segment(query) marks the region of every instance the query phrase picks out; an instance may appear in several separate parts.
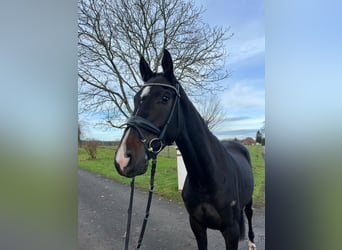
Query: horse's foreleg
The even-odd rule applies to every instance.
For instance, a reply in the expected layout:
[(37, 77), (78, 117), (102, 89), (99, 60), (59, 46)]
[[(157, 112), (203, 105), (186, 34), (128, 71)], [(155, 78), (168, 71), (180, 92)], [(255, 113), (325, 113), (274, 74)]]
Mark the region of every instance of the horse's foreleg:
[(190, 217), (190, 222), (191, 228), (195, 236), (197, 242), (198, 248), (198, 250), (207, 250), (207, 228), (202, 226), (191, 216)]
[(238, 250), (239, 237), (240, 233), (239, 224), (238, 222), (234, 222), (233, 224), (223, 230), (221, 230), (221, 232), (225, 240), (226, 248), (228, 250)]

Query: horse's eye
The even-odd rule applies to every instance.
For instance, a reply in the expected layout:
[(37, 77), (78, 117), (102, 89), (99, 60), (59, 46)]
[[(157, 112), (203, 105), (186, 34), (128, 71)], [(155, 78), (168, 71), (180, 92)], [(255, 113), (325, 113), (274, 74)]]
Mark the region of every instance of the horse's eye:
[(163, 104), (166, 104), (168, 102), (169, 98), (168, 96), (163, 96), (161, 101), (162, 101)]

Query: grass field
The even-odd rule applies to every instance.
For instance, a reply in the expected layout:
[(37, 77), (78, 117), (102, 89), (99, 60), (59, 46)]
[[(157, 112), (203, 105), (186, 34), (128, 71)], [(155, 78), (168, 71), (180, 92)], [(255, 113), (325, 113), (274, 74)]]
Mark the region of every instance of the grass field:
[[(163, 196), (171, 200), (182, 201), (181, 195), (178, 191), (177, 176), (177, 171), (176, 152), (174, 146), (170, 146), (163, 150), (158, 157), (157, 162), (157, 166), (155, 178), (155, 193)], [(114, 153), (114, 147), (99, 147), (97, 150), (97, 160), (90, 160), (84, 148), (79, 148), (78, 153), (78, 161), (79, 167), (99, 174), (126, 184), (130, 184), (130, 179), (120, 176), (115, 169), (113, 165)], [(252, 161), (254, 178), (255, 180), (255, 188), (253, 197), (255, 206), (264, 206), (265, 201), (264, 194), (264, 180), (265, 172), (264, 161), (261, 154), (262, 150), (262, 146), (247, 146), (250, 152)], [(135, 179), (135, 183), (136, 187), (146, 190), (149, 190), (150, 166), (148, 170), (144, 175), (138, 176)]]

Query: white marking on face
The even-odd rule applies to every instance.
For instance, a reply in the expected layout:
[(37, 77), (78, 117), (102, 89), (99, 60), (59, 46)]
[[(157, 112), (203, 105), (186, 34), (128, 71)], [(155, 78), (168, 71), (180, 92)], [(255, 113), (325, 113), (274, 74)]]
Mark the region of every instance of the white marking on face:
[(236, 201), (234, 199), (230, 204), (230, 206), (234, 206), (236, 203)]
[(147, 86), (146, 88), (145, 86), (140, 96), (141, 99), (146, 96), (149, 95), (151, 87), (152, 86)]
[(127, 165), (130, 159), (130, 157), (126, 157), (126, 143), (128, 136), (130, 132), (130, 128), (129, 128), (124, 136), (124, 137), (117, 152), (115, 161), (119, 164), (120, 169), (123, 170)]

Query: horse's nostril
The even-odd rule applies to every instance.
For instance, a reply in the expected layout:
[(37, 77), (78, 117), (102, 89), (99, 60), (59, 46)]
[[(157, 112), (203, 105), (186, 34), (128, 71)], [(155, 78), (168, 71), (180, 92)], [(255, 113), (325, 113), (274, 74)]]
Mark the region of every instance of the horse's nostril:
[(131, 158), (132, 154), (132, 152), (128, 150), (128, 151), (125, 152), (125, 157), (127, 158)]

